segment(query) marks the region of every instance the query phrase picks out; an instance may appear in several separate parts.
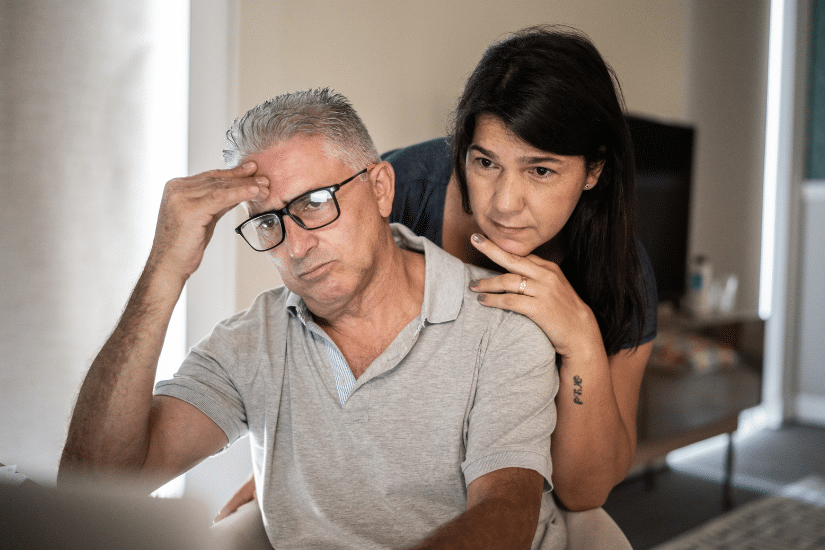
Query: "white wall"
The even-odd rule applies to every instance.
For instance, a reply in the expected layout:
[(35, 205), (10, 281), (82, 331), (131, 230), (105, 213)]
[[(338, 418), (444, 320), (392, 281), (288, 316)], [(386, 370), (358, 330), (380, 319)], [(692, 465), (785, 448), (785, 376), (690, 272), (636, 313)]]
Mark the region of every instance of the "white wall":
[(799, 0), (793, 7), (797, 9), (799, 21), (796, 27), (796, 44), (801, 53), (792, 61), (796, 74), (794, 95), (796, 116), (787, 137), (791, 149), (793, 166), (788, 182), (795, 209), (791, 218), (790, 247), (798, 253), (794, 257), (795, 270), (790, 273), (796, 276), (792, 288), (798, 289), (798, 296), (790, 296), (788, 300), (793, 316), (783, 328), (791, 349), (789, 354), (797, 367), (787, 378), (790, 391), (788, 415), (804, 422), (825, 426), (825, 338), (825, 289), (823, 285), (825, 265), (825, 248), (822, 244), (822, 237), (825, 233), (825, 180), (805, 181), (804, 163), (809, 152), (807, 141), (808, 132), (806, 127), (811, 118), (809, 107), (811, 78), (810, 68), (811, 56), (812, 9), (814, 5), (822, 8), (822, 3), (815, 0)]
[(796, 416), (801, 420), (825, 426), (825, 359), (825, 294), (822, 283), (825, 279), (825, 249), (822, 245), (822, 238), (825, 233), (825, 182), (808, 182), (803, 189), (803, 203), (799, 319), (799, 371), (794, 402)]

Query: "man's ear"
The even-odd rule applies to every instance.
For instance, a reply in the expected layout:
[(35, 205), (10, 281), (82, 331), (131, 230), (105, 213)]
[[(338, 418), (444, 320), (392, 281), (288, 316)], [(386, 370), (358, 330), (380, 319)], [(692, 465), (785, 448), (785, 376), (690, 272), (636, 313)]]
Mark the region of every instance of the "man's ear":
[(381, 161), (375, 165), (368, 171), (373, 190), (375, 194), (381, 216), (385, 218), (389, 217), (392, 210), (394, 195), (394, 190), (395, 176), (394, 171), (390, 163), (385, 161)]

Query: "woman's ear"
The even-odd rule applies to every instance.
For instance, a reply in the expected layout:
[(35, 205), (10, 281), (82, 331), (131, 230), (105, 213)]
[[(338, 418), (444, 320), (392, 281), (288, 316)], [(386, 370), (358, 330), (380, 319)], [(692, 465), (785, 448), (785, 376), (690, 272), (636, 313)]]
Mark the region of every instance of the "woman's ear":
[[(589, 167), (586, 165), (587, 172), (585, 182), (584, 189), (587, 190), (591, 189), (596, 186), (604, 166), (605, 160), (602, 155), (602, 159), (593, 165)], [(601, 156), (602, 154), (603, 156), (606, 149), (603, 145), (600, 149)]]
[(375, 194), (381, 216), (385, 218), (389, 217), (392, 210), (394, 195), (394, 188), (395, 178), (394, 171), (390, 163), (385, 161), (381, 161), (369, 169), (368, 172), (373, 190)]

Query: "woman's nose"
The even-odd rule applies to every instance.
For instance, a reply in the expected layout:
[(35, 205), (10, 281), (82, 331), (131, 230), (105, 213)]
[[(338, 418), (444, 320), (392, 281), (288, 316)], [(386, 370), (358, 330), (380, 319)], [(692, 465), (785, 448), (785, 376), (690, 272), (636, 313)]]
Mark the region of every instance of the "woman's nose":
[(495, 189), (493, 205), (499, 212), (504, 213), (516, 212), (521, 210), (524, 205), (524, 194), (525, 190), (523, 184), (516, 175), (507, 172), (503, 172), (498, 181)]

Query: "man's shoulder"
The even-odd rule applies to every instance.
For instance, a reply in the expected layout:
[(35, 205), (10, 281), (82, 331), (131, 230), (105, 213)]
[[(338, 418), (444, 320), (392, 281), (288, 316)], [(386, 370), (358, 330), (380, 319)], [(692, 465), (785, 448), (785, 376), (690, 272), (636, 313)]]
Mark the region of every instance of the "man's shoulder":
[(265, 324), (276, 323), (287, 318), (288, 314), (288, 308), (296, 297), (285, 286), (269, 289), (259, 294), (248, 307), (223, 320), (219, 325), (229, 330), (242, 330), (247, 327)]

